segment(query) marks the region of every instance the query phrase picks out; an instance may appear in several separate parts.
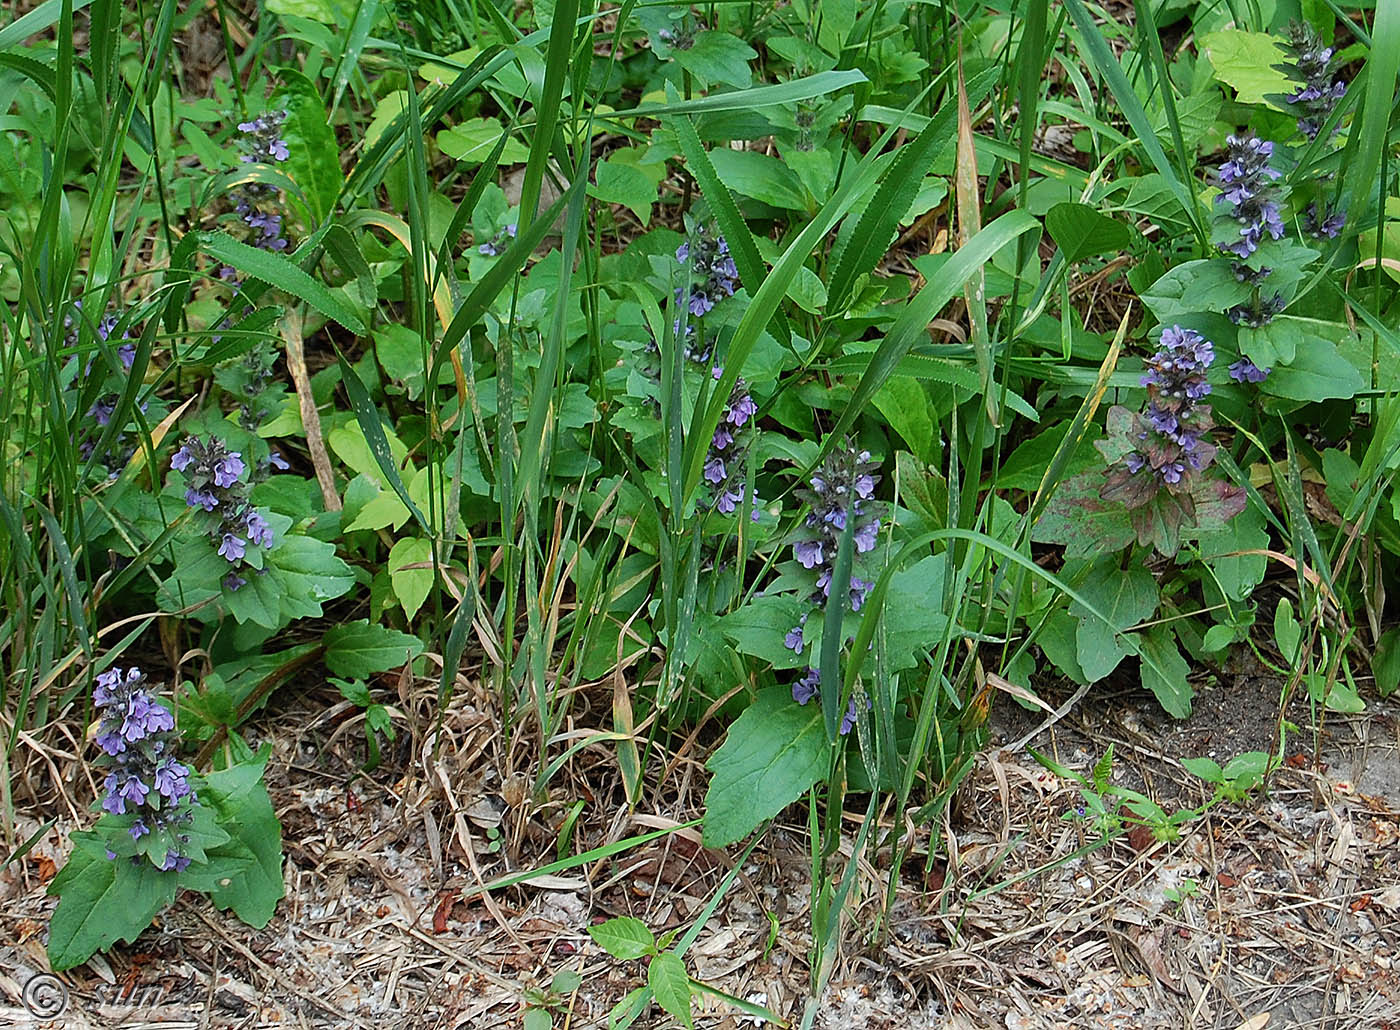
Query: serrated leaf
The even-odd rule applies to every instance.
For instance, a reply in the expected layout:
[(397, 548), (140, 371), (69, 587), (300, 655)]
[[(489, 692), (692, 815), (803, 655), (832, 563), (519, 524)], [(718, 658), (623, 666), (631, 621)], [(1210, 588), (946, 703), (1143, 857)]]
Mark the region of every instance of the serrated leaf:
[(218, 263), (230, 266), (246, 276), (257, 279), (301, 299), (324, 315), (334, 320), (355, 335), (362, 335), (365, 331), (364, 324), (347, 301), (317, 281), (285, 256), (250, 246), (219, 232), (212, 232), (201, 235), (202, 249)]
[(739, 840), (799, 797), (826, 771), (830, 753), (820, 704), (797, 705), (788, 686), (779, 685), (761, 691), (753, 704), (731, 725), (724, 743), (706, 764), (713, 775), (705, 800), (704, 844), (708, 847), (721, 847)]
[(423, 651), (423, 644), (418, 638), (410, 634), (364, 620), (357, 621), (333, 627), (324, 635), (324, 663), (336, 675), (349, 678), (367, 678), (379, 672), (404, 665)]
[(1102, 496), (1105, 480), (1103, 469), (1094, 469), (1067, 480), (1059, 486), (1032, 531), (1032, 540), (1038, 543), (1060, 544), (1066, 547), (1065, 558), (1079, 558), (1120, 551), (1134, 540), (1136, 535), (1129, 513), (1121, 503), (1105, 501)]
[(614, 958), (625, 960), (637, 959), (656, 953), (656, 942), (653, 933), (642, 921), (633, 917), (616, 917), (598, 925), (589, 927), (588, 932), (595, 942)]
[(682, 959), (673, 952), (663, 952), (652, 959), (648, 969), (648, 984), (661, 1007), (688, 1027), (693, 1026), (689, 978)]

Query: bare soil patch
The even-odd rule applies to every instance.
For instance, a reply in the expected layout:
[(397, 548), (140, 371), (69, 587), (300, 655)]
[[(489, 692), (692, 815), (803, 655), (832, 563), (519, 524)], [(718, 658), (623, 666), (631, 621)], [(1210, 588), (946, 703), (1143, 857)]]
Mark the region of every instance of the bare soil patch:
[[(1376, 1030), (1400, 1024), (1400, 706), (1372, 700), (1364, 716), (1329, 719), (1320, 743), (1324, 765), (1282, 769), (1267, 795), (1215, 808), (1170, 844), (1134, 832), (1098, 848), (1075, 812), (1080, 796), (1023, 752), (1000, 751), (1040, 721), (1005, 702), (993, 715), (994, 740), (941, 829), (949, 846), (926, 877), (922, 860), (905, 865), (886, 934), (875, 932), (887, 874), (882, 853), (863, 861), (846, 941), (815, 1025), (824, 1028), (994, 1028), (1339, 1027)], [(613, 915), (634, 914), (658, 932), (691, 925), (737, 856), (704, 850), (694, 829), (486, 898), (473, 889), (484, 879), (552, 862), (566, 806), (585, 799), (572, 848), (591, 848), (694, 818), (705, 782), (698, 755), (682, 755), (630, 815), (615, 783), (610, 753), (585, 749), (542, 804), (532, 805), (500, 738), (486, 698), (458, 697), (444, 720), (441, 753), (432, 758), (431, 690), (400, 690), (402, 715), (420, 730), (365, 776), (359, 717), (317, 695), (289, 700), (265, 732), (276, 743), (269, 784), (285, 828), (287, 897), (266, 929), (254, 931), (189, 895), (135, 942), (61, 976), (71, 996), (61, 1026), (478, 1028), (521, 1027), (526, 1004), (553, 1004), (555, 1028), (605, 1027), (608, 1009), (645, 978), (640, 963), (615, 963), (593, 945), (586, 928)], [(1192, 719), (1174, 724), (1142, 693), (1092, 694), (1029, 744), (1084, 772), (1113, 744), (1119, 777), (1174, 810), (1204, 798), (1178, 759), (1267, 747), (1277, 722), (1277, 685), (1240, 676), (1201, 688)], [(810, 976), (806, 830), (796, 821), (772, 828), (687, 957), (695, 978), (799, 1020)], [(70, 756), (27, 778), (45, 803), (30, 803), (21, 834), (58, 815), (57, 825), (27, 857), (0, 873), (0, 1024), (27, 1025), (19, 993), (30, 976), (47, 971), (42, 942), (52, 902), (43, 893), (87, 798)], [(729, 1030), (755, 1025), (729, 1005), (700, 1002), (696, 1025)], [(543, 998), (554, 973), (578, 970), (583, 986), (565, 998)], [(63, 778), (78, 807), (62, 805), (52, 777)], [(671, 1025), (654, 1009), (637, 1027)]]

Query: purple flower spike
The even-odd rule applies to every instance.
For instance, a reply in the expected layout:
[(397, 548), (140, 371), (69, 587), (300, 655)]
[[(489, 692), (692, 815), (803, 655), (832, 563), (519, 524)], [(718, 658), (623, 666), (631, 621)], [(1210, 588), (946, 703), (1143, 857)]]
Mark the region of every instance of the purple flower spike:
[[(174, 757), (178, 743), (172, 714), (150, 694), (139, 668), (126, 670), (112, 669), (100, 675), (93, 695), (101, 714), (97, 739), (106, 754), (97, 761), (109, 767), (101, 809), (113, 816), (134, 816), (127, 831), (134, 842), (155, 831), (171, 831), (182, 848), (190, 837), (177, 831), (191, 819), (190, 806), (196, 802), (187, 779), (190, 770)], [(180, 850), (171, 849), (176, 858), (187, 860)], [(174, 868), (168, 854), (162, 868)]]
[(1290, 23), (1288, 48), (1292, 59), (1287, 69), (1291, 77), (1303, 84), (1287, 98), (1298, 110), (1298, 129), (1309, 140), (1315, 139), (1327, 121), (1338, 101), (1346, 94), (1346, 84), (1334, 78), (1334, 48), (1326, 47), (1308, 23)]

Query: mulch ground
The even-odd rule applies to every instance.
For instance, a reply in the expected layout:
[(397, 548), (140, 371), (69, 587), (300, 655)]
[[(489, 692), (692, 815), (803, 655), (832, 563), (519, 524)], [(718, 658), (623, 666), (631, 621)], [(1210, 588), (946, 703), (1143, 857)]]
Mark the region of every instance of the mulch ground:
[[(994, 739), (939, 829), (948, 845), (926, 873), (924, 860), (906, 863), (883, 934), (878, 919), (889, 876), (884, 854), (862, 857), (846, 938), (814, 1025), (827, 1030), (918, 1028), (1338, 1028), (1376, 1030), (1400, 1024), (1400, 704), (1372, 699), (1365, 715), (1328, 718), (1321, 738), (1293, 737), (1301, 754), (1277, 774), (1267, 794), (1211, 809), (1169, 845), (1135, 831), (1100, 846), (1076, 812), (1078, 788), (1048, 773), (1025, 749), (1007, 750), (1044, 721), (1004, 700), (994, 715)], [(636, 915), (657, 932), (691, 926), (738, 855), (704, 850), (694, 829), (486, 897), (473, 889), (486, 879), (553, 861), (569, 806), (584, 800), (569, 848), (589, 849), (693, 819), (705, 784), (700, 755), (682, 753), (628, 814), (606, 746), (583, 749), (538, 805), (529, 802), (529, 742), (505, 756), (487, 698), (456, 697), (435, 738), (431, 691), (401, 688), (400, 718), (417, 728), (372, 774), (358, 775), (363, 730), (355, 711), (313, 694), (285, 699), (263, 730), (275, 744), (269, 785), (285, 829), (287, 896), (268, 927), (255, 931), (188, 894), (136, 941), (62, 975), (70, 1003), (55, 1027), (269, 1028), (276, 1027), (520, 1028), (527, 1005), (551, 1009), (554, 1028), (606, 1027), (608, 1010), (646, 977), (641, 964), (612, 961), (591, 942), (586, 928), (612, 915)], [(1091, 693), (1029, 744), (1086, 774), (1112, 743), (1116, 781), (1151, 794), (1170, 811), (1205, 800), (1178, 758), (1268, 747), (1277, 721), (1277, 685), (1247, 673), (1201, 688), (1191, 720), (1170, 722), (1139, 692)], [(798, 1023), (807, 996), (810, 919), (805, 825), (795, 817), (769, 830), (687, 956), (694, 977)], [(0, 874), (0, 1025), (28, 1026), (20, 992), (30, 977), (47, 971), (43, 945), (52, 901), (43, 894), (92, 793), (72, 754), (50, 751), (15, 783), (20, 840), (57, 815), (55, 829), (27, 856)], [(697, 1026), (729, 1030), (759, 1025), (727, 1003), (697, 998)], [(559, 970), (578, 971), (582, 986), (561, 997), (548, 992)], [(636, 1027), (673, 1025), (655, 1008)]]

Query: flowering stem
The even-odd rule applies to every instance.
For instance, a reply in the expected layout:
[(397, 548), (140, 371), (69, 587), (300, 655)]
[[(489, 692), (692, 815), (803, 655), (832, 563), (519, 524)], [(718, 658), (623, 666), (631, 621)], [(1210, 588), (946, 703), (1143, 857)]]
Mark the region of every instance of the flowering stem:
[(842, 639), (842, 627), (846, 606), (843, 599), (849, 596), (851, 579), (854, 535), (857, 519), (852, 515), (847, 517), (839, 540), (835, 562), (833, 566), (830, 597), (837, 603), (828, 603), (825, 609), (820, 664), (821, 698), (828, 737), (833, 744), (838, 740), (841, 716), (842, 685), (839, 673), (839, 662)]

